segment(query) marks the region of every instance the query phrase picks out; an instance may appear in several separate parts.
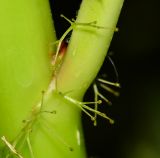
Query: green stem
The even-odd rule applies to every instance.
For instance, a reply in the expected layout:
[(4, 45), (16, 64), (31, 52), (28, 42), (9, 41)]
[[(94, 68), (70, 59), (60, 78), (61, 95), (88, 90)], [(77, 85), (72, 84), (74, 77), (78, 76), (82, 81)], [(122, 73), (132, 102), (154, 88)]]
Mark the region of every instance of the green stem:
[[(10, 140), (16, 137), (16, 136), (23, 126), (22, 119), (23, 121), (31, 110), (33, 106), (37, 104), (41, 98), (41, 92), (47, 88), (52, 76), (52, 70), (50, 65), (51, 55), (51, 44), (55, 41), (55, 37), (50, 9), (48, 1), (40, 0), (33, 1), (31, 0), (13, 0), (5, 1), (0, 1), (0, 68), (0, 138), (4, 135)], [(0, 148), (2, 145), (2, 141), (0, 141)]]
[(78, 26), (74, 28), (68, 49), (65, 58), (64, 62), (62, 66), (59, 74), (57, 78), (57, 86), (58, 90), (62, 92), (66, 92), (71, 91), (68, 95), (81, 100), (86, 90), (94, 79), (98, 72), (103, 62), (105, 57), (115, 30), (117, 22), (123, 2), (123, 0), (97, 0), (93, 1), (89, 0), (84, 0), (81, 5), (76, 22), (79, 23), (90, 23), (96, 21), (96, 25), (102, 27), (93, 27), (89, 25), (82, 26)]

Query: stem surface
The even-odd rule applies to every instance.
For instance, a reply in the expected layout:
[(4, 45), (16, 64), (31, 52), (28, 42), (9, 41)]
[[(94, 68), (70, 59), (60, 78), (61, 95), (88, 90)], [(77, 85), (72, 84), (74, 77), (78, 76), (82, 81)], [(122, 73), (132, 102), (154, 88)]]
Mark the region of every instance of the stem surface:
[[(74, 28), (63, 64), (57, 78), (57, 84), (58, 90), (62, 92), (66, 92), (70, 91), (69, 95), (73, 97), (81, 100), (85, 92), (95, 78), (104, 60), (112, 38), (115, 31), (118, 18), (123, 4), (123, 0), (84, 0), (81, 5), (76, 22), (79, 23), (86, 23), (86, 25), (82, 26), (78, 25)], [(87, 23), (91, 23), (96, 22), (96, 28), (88, 24)]]

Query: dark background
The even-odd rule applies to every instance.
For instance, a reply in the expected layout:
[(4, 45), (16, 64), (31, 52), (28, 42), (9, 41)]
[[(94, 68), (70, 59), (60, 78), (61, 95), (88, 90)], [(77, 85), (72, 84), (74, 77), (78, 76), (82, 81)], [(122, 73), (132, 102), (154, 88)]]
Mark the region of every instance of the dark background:
[[(156, 158), (160, 158), (160, 78), (159, 58), (160, 44), (159, 40), (160, 30), (159, 31), (160, 25), (159, 8), (160, 4), (159, 0), (130, 0), (126, 0), (121, 13), (118, 24), (120, 31), (114, 35), (110, 48), (113, 53), (112, 58), (119, 74), (119, 79), (122, 86), (120, 90), (121, 94), (119, 98), (111, 97), (110, 94), (106, 93), (114, 104), (111, 108), (104, 104), (103, 110), (115, 120), (115, 125), (110, 125), (106, 120), (99, 118), (98, 121), (98, 126), (94, 127), (92, 123), (87, 116), (83, 116), (84, 135), (85, 135), (87, 153), (89, 158)], [(67, 0), (67, 4), (65, 0), (50, 0), (54, 19), (55, 19), (55, 25), (58, 39), (68, 27), (68, 23), (59, 17), (60, 13), (71, 19), (74, 18), (81, 2), (80, 0)], [(99, 75), (106, 73), (110, 80), (115, 80), (113, 68), (106, 58), (106, 60)], [(86, 101), (92, 99), (93, 93), (90, 87), (85, 97)]]

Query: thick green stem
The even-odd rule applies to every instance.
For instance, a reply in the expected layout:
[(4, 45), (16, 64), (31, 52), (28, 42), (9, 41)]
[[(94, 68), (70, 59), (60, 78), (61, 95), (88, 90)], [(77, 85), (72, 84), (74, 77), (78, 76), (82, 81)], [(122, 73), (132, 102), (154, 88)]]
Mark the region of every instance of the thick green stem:
[[(53, 30), (53, 26), (50, 9), (48, 1), (40, 0), (13, 0), (15, 1), (9, 0), (5, 1), (0, 1), (0, 136), (5, 135), (11, 141), (18, 133), (23, 126), (22, 121), (28, 114), (31, 110), (34, 105), (41, 99), (42, 94), (42, 90), (46, 90), (51, 79), (52, 73), (50, 63), (51, 44), (55, 41), (55, 36)], [(0, 146), (2, 145), (2, 141), (0, 141)]]
[(64, 92), (70, 91), (69, 95), (75, 98), (82, 98), (86, 90), (94, 79), (98, 72), (103, 62), (110, 44), (113, 35), (116, 29), (117, 22), (123, 2), (123, 0), (84, 0), (82, 3), (78, 14), (77, 23), (90, 23), (96, 21), (97, 28), (88, 24), (83, 26), (78, 24), (74, 29), (66, 55), (65, 59), (60, 72), (58, 76), (57, 87), (59, 91)]

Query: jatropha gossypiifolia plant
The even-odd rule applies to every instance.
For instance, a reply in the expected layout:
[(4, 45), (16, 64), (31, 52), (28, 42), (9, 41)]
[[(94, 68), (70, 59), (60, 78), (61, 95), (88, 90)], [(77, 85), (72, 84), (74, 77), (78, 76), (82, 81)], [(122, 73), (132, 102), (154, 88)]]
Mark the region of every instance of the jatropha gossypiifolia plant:
[[(0, 81), (1, 85), (0, 94), (0, 135), (1, 139), (0, 144), (0, 158), (54, 158), (64, 158), (68, 157), (73, 158), (86, 158), (85, 148), (81, 124), (81, 111), (88, 115), (95, 125), (97, 125), (97, 115), (106, 119), (111, 123), (115, 122), (104, 113), (99, 111), (98, 107), (103, 100), (109, 104), (112, 104), (104, 95), (100, 93), (99, 89), (96, 83), (92, 84), (95, 94), (93, 102), (82, 102), (84, 94), (95, 78), (106, 56), (113, 34), (117, 30), (116, 25), (123, 4), (123, 0), (83, 0), (79, 10), (76, 20), (70, 20), (61, 14), (61, 16), (69, 22), (70, 26), (58, 41), (56, 37), (51, 16), (50, 9), (48, 1), (39, 0), (33, 1), (16, 0), (14, 1), (6, 1), (0, 2), (0, 16), (1, 20), (0, 33), (1, 37), (0, 42), (0, 49), (1, 53), (0, 60)], [(113, 83), (98, 77), (97, 81), (102, 88), (118, 96), (118, 93), (108, 86), (120, 87), (119, 82)], [(65, 45), (64, 40), (69, 32), (72, 32), (69, 44)], [(87, 105), (93, 103), (93, 107)]]

